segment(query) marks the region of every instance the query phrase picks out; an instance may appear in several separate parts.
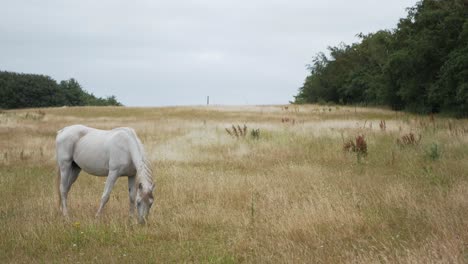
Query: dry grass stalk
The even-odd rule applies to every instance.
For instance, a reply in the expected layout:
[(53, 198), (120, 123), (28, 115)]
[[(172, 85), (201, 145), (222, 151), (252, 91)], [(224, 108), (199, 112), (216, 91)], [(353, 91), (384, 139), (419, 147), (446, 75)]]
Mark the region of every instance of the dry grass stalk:
[(26, 156), (23, 149), (22, 151), (21, 149), (20, 156), (21, 161), (22, 160), (26, 160), (27, 157)]
[(355, 147), (355, 144), (353, 140), (352, 139), (348, 139), (350, 140), (345, 141), (343, 145), (343, 150), (346, 151), (354, 151)]
[(238, 139), (241, 138), (245, 138), (247, 134), (247, 129), (248, 129), (246, 125), (244, 124), (243, 128), (240, 127), (240, 125), (232, 125), (231, 129), (225, 128), (226, 132), (231, 136)]
[(419, 135), (418, 138), (411, 132), (409, 133), (404, 135), (397, 139), (397, 144), (400, 146), (414, 146), (419, 144), (422, 137), (423, 136)]
[(367, 155), (367, 143), (365, 139), (364, 135), (358, 135), (354, 140), (350, 139), (349, 140), (344, 142), (343, 147), (343, 149), (344, 151), (353, 152), (363, 155)]
[(467, 134), (468, 134), (468, 128), (460, 127), (456, 127), (450, 119), (448, 122), (448, 130), (450, 135), (453, 136), (463, 136)]
[(232, 124), (232, 129), (234, 134), (236, 138), (239, 138), (240, 135), (238, 131), (237, 132), (237, 128), (233, 125)]
[(282, 124), (283, 123), (291, 123), (293, 126), (296, 122), (294, 118), (284, 117), (281, 119)]
[(381, 120), (379, 124), (379, 126), (381, 130), (382, 131), (386, 131), (386, 121), (385, 120)]
[(40, 110), (32, 112), (26, 112), (26, 114), (24, 116), (25, 119), (36, 120), (41, 120), (45, 117), (46, 113), (44, 111)]
[(367, 155), (367, 143), (364, 137), (364, 135), (358, 135), (356, 138), (356, 151), (354, 151), (362, 154)]

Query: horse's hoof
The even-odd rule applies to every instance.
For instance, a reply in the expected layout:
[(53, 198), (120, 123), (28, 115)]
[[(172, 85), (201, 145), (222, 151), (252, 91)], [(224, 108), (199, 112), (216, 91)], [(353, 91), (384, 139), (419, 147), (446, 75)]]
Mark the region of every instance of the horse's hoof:
[(71, 221), (70, 220), (70, 216), (67, 214), (65, 214), (67, 215), (63, 214), (63, 219), (67, 222)]

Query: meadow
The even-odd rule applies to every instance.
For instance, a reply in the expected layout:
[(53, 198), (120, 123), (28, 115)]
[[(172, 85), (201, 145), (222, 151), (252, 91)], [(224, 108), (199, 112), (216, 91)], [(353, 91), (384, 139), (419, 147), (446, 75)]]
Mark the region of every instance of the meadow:
[[(416, 115), (375, 108), (344, 107), (315, 105), (287, 106), (218, 106), (139, 108), (117, 107), (75, 107), (0, 111), (0, 262), (6, 263), (333, 263), (468, 263), (468, 120)], [(128, 216), (128, 200), (127, 181), (124, 177), (118, 180), (102, 217), (94, 218), (104, 186), (105, 178), (92, 176), (82, 172), (69, 195), (70, 220), (66, 220), (58, 213), (56, 189), (55, 138), (57, 130), (72, 124), (82, 124), (103, 129), (125, 126), (134, 128), (142, 141), (152, 164), (156, 186), (155, 200), (147, 226), (136, 225)]]

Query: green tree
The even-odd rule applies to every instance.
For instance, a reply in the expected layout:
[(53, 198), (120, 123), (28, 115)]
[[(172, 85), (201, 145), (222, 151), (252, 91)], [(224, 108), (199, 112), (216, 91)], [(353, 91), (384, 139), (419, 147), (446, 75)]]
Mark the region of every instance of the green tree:
[(88, 93), (82, 89), (81, 85), (74, 79), (63, 81), (59, 84), (54, 80), (48, 76), (31, 74), (22, 74), (10, 72), (0, 71), (0, 108), (10, 109), (11, 108), (27, 108), (38, 107), (61, 106), (72, 106), (95, 105), (105, 106), (108, 105), (114, 105), (118, 106), (123, 104), (118, 102), (114, 95), (106, 98), (100, 98)]
[(59, 85), (60, 89), (61, 89), (65, 96), (65, 105), (70, 106), (82, 106), (86, 104), (85, 100), (86, 96), (86, 95), (81, 86), (75, 79), (71, 78), (72, 79), (61, 81)]
[(425, 0), (418, 2), (415, 6), (408, 9), (408, 15), (399, 21), (397, 28), (391, 31), (380, 31), (367, 35), (359, 34), (360, 41), (351, 45), (341, 44), (336, 47), (329, 47), (329, 57), (320, 52), (314, 59), (313, 63), (309, 68), (310, 72), (294, 101), (300, 103), (330, 102), (344, 104), (387, 105), (395, 109), (403, 109), (425, 113), (442, 111), (454, 113), (460, 116), (467, 116), (468, 100), (467, 78), (468, 74), (468, 3), (462, 0)]

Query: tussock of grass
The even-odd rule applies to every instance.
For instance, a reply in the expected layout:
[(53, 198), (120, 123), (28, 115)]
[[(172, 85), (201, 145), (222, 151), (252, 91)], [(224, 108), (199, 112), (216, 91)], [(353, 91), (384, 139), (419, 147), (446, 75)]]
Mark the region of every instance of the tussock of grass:
[[(353, 262), (361, 263), (388, 262), (394, 263), (467, 262), (468, 220), (468, 121), (402, 114), (380, 109), (318, 106), (191, 107), (145, 108), (90, 107), (35, 109), (0, 112), (0, 260), (11, 263), (64, 262), (211, 262), (215, 263), (310, 262), (324, 263)], [(72, 188), (69, 198), (71, 218), (68, 222), (57, 213), (55, 189), (55, 134), (61, 127), (78, 123), (106, 129), (121, 126), (133, 126), (139, 135), (154, 166), (156, 184), (155, 201), (148, 227), (137, 226), (128, 219), (127, 181), (118, 180), (102, 219), (95, 219), (94, 214), (104, 187), (104, 179), (82, 173)], [(367, 153), (356, 162), (356, 153), (343, 152), (343, 138), (355, 139), (356, 135), (364, 135)], [(233, 123), (261, 130), (260, 137), (247, 136), (241, 141), (229, 135), (224, 128), (232, 128)], [(403, 148), (395, 142), (410, 133), (421, 136), (417, 143)], [(285, 125), (284, 116), (296, 122)]]

